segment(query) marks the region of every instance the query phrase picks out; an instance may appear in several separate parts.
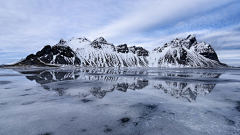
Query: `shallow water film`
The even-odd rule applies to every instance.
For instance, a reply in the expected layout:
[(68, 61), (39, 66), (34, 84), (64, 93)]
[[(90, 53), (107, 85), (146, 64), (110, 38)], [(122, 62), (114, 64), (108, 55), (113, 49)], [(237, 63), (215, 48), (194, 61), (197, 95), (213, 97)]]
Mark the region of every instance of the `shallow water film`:
[(102, 134), (121, 135), (125, 134), (130, 135), (140, 134), (155, 135), (161, 134), (180, 135), (199, 135), (240, 134), (240, 70), (236, 69), (171, 69), (149, 68), (80, 68), (76, 69), (70, 68), (52, 68), (48, 69), (41, 68), (37, 69), (0, 69), (0, 134), (3, 135), (71, 135), (84, 134), (91, 135)]

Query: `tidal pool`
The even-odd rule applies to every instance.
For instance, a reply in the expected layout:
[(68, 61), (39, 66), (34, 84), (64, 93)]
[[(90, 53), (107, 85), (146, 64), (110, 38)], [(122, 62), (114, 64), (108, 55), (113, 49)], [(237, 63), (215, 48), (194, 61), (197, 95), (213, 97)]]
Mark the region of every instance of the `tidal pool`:
[(0, 135), (66, 135), (87, 134), (91, 135), (102, 134), (121, 135), (125, 134), (130, 135), (140, 134), (153, 135), (165, 134), (176, 135), (207, 135), (240, 134), (240, 69), (194, 69), (138, 68), (46, 68), (24, 69), (0, 69)]

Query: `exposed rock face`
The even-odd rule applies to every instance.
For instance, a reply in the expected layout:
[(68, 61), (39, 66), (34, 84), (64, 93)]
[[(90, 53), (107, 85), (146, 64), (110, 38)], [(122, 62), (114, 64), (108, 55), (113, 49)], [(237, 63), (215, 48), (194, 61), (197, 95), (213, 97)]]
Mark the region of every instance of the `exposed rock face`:
[(129, 50), (126, 44), (122, 44), (124, 45), (120, 45), (116, 46), (116, 49), (119, 54), (119, 52), (122, 53), (128, 53), (129, 51)]
[(101, 38), (96, 39), (91, 43), (89, 44), (94, 48), (100, 49), (103, 47), (100, 45), (107, 44), (107, 42), (104, 38), (100, 37)]
[[(78, 38), (72, 38), (70, 41), (62, 39), (55, 46), (46, 45), (42, 50), (37, 52), (36, 55), (32, 54), (27, 57), (21, 61), (15, 64), (15, 65), (19, 66), (24, 65), (43, 66), (56, 65), (71, 65), (85, 67), (188, 67), (211, 68), (225, 68), (229, 66), (220, 62), (216, 53), (212, 47), (204, 42), (197, 42), (196, 37), (190, 34), (187, 38), (183, 39), (175, 39), (161, 47), (156, 48), (150, 53), (142, 47), (137, 47), (135, 46), (129, 47), (125, 44), (114, 46), (113, 44), (109, 43), (102, 37), (96, 39), (91, 42), (91, 41), (84, 37)], [(74, 51), (70, 46), (78, 47)]]
[(137, 54), (137, 56), (148, 56), (149, 54), (149, 52), (145, 49), (142, 47), (135, 47), (137, 46), (128, 47), (127, 44), (122, 44), (124, 45), (120, 45), (116, 46), (116, 48), (117, 52), (124, 53), (130, 53), (128, 52), (135, 54)]
[(129, 47), (129, 50), (135, 54), (137, 54), (139, 56), (148, 56), (149, 54), (149, 52), (145, 49), (141, 47), (131, 46), (133, 47)]

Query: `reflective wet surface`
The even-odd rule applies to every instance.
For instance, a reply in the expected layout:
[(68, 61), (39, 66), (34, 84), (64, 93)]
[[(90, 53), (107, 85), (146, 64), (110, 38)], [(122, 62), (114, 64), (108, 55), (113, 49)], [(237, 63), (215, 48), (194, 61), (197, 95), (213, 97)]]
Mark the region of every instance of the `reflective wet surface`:
[(240, 134), (240, 70), (236, 69), (170, 69), (148, 68), (53, 68), (47, 69), (41, 68), (39, 69), (0, 69), (0, 129), (0, 134), (87, 134), (189, 134)]

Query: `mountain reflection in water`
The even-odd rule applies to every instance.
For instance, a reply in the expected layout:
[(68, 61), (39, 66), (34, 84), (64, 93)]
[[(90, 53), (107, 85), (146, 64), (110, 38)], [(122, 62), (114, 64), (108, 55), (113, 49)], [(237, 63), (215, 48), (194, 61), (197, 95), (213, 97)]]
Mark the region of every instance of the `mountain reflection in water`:
[[(18, 71), (25, 75), (27, 79), (32, 81), (34, 80), (38, 83), (42, 85), (44, 89), (58, 91), (60, 96), (64, 95), (67, 89), (74, 87), (82, 88), (87, 89), (89, 93), (98, 98), (102, 99), (108, 92), (112, 92), (115, 90), (125, 92), (128, 90), (135, 90), (148, 89), (145, 87), (150, 86), (149, 89), (153, 88), (161, 90), (175, 98), (185, 98), (190, 102), (195, 101), (198, 95), (204, 95), (210, 92), (215, 87), (216, 83), (209, 83), (208, 78), (219, 78), (221, 74), (219, 73), (209, 73), (197, 71), (192, 70), (192, 72), (181, 71), (141, 69), (127, 69), (105, 68), (89, 69), (82, 68), (78, 69), (52, 69), (48, 70), (22, 71)], [(193, 79), (197, 79), (199, 78), (207, 78), (205, 81), (190, 81)], [(54, 85), (54, 83), (58, 83)]]

